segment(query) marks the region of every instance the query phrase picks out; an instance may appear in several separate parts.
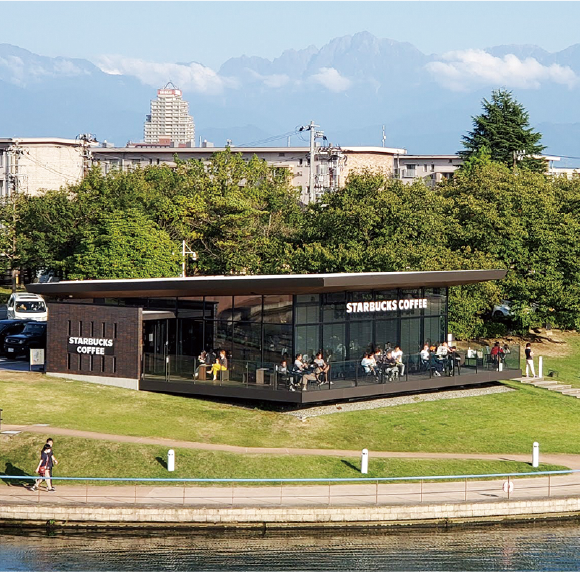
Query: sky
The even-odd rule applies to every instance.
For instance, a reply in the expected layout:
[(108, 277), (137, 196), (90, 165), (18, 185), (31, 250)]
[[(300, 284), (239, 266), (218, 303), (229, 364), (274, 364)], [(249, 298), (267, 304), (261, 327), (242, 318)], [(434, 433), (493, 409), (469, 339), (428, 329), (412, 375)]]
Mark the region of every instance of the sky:
[[(550, 52), (559, 51), (579, 42), (580, 1), (561, 2), (525, 1), (512, 2), (492, 1), (487, 2), (387, 1), (358, 2), (329, 0), (320, 2), (229, 1), (127, 2), (106, 1), (26, 2), (0, 2), (0, 17), (3, 23), (0, 33), (0, 43), (13, 44), (41, 55), (75, 57), (98, 61), (102, 56), (113, 55), (144, 59), (153, 62), (187, 63), (195, 61), (216, 70), (229, 58), (244, 55), (273, 59), (287, 49), (301, 49), (313, 44), (319, 48), (334, 38), (366, 31), (380, 38), (409, 42), (426, 54), (442, 54), (449, 51), (488, 47), (505, 44), (535, 44)], [(18, 25), (6, 25), (9, 21)]]

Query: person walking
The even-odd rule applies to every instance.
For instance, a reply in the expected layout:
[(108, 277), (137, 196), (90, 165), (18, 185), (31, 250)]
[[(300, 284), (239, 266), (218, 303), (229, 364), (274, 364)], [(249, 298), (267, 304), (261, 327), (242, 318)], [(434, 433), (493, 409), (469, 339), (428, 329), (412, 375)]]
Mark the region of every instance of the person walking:
[(58, 462), (53, 455), (52, 448), (47, 442), (42, 449), (40, 461), (35, 472), (41, 476), (37, 479), (31, 489), (33, 491), (38, 490), (43, 479), (44, 479), (46, 483), (48, 492), (53, 492), (56, 490), (52, 485), (51, 479), (52, 469), (54, 465), (58, 464)]
[(531, 348), (531, 343), (527, 342), (525, 349), (526, 371), (526, 378), (528, 378), (530, 370), (532, 374), (533, 378), (536, 378), (533, 359), (533, 352)]

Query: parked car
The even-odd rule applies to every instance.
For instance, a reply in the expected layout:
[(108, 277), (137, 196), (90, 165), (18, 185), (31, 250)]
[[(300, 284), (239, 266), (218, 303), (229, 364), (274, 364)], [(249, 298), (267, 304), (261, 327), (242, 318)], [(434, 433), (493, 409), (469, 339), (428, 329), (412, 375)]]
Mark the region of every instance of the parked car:
[(47, 307), (43, 298), (37, 294), (23, 293), (13, 293), (10, 297), (7, 304), (7, 318), (11, 319), (32, 320), (43, 321), (47, 319)]
[(511, 302), (508, 300), (502, 300), (500, 304), (493, 307), (492, 314), (493, 318), (506, 318), (511, 316)]
[(0, 353), (4, 354), (4, 343), (7, 336), (21, 333), (25, 326), (26, 322), (22, 320), (0, 320)]
[(4, 352), (7, 356), (15, 358), (22, 355), (29, 356), (29, 349), (46, 348), (47, 328), (47, 322), (35, 321), (27, 321), (24, 328), (21, 333), (7, 336), (4, 341)]

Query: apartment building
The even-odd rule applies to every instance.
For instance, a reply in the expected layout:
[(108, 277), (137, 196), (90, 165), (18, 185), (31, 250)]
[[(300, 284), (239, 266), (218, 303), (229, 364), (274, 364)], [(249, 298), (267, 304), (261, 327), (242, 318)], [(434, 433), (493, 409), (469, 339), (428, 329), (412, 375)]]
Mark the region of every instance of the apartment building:
[(195, 136), (194, 118), (189, 115), (189, 103), (183, 100), (181, 90), (174, 88), (168, 89), (169, 83), (165, 88), (157, 90), (157, 99), (150, 102), (150, 114), (146, 116), (144, 127), (144, 142), (148, 144), (168, 145), (178, 143), (194, 146)]
[[(254, 156), (264, 160), (271, 165), (289, 170), (293, 177), (293, 185), (300, 189), (301, 202), (307, 203), (318, 198), (325, 192), (338, 190), (344, 185), (349, 173), (363, 169), (380, 170), (391, 175), (394, 171), (395, 158), (406, 153), (405, 149), (398, 149), (379, 147), (350, 147), (316, 146), (314, 154), (312, 180), (313, 190), (310, 194), (310, 151), (308, 147), (231, 147), (231, 152), (240, 153), (247, 160)], [(226, 147), (203, 146), (195, 148), (172, 144), (171, 146), (152, 145), (146, 143), (120, 148), (92, 148), (93, 161), (98, 162), (105, 174), (113, 169), (122, 170), (163, 164), (174, 166), (174, 156), (184, 161), (191, 159), (207, 161), (215, 152), (225, 151)]]
[(56, 190), (67, 185), (79, 182), (83, 177), (87, 152), (86, 144), (78, 139), (44, 138), (0, 138), (0, 198), (15, 194), (37, 195), (46, 190)]

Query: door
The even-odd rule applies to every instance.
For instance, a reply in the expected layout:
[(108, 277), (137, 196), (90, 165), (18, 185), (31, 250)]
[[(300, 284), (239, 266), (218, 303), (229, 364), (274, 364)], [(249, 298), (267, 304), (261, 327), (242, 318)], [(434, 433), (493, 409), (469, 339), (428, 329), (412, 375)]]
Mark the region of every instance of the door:
[(169, 381), (170, 372), (169, 369), (169, 334), (168, 319), (144, 321), (143, 325), (143, 373), (146, 377), (160, 380)]

